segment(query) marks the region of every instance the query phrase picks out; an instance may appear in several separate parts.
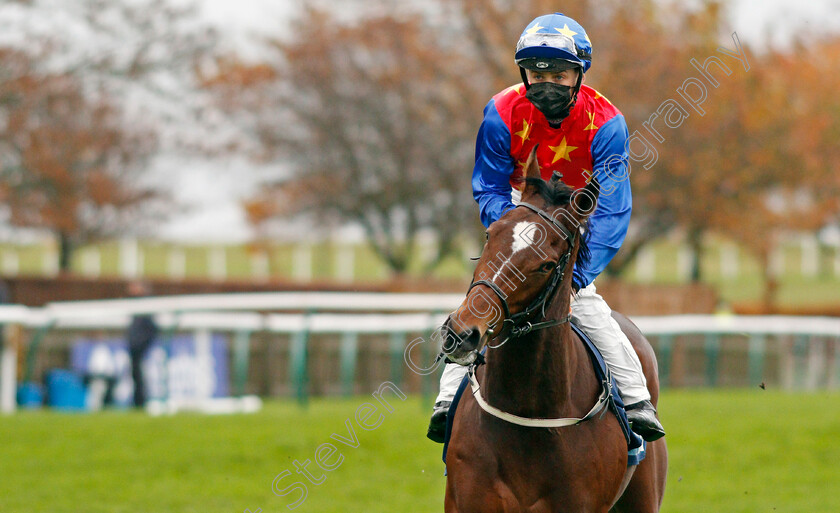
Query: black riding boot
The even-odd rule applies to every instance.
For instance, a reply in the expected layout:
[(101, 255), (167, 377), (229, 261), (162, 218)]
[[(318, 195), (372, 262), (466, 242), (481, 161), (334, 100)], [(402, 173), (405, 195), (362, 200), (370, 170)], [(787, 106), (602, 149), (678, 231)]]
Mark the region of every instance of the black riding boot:
[(427, 433), (427, 437), (433, 441), (439, 443), (444, 443), (447, 421), (447, 416), (451, 401), (442, 401), (434, 404), (433, 414), (430, 421)]
[(641, 436), (645, 441), (650, 442), (654, 441), (664, 436), (665, 432), (663, 427), (656, 416), (656, 411), (652, 404), (648, 399), (625, 407), (626, 414), (632, 430)]

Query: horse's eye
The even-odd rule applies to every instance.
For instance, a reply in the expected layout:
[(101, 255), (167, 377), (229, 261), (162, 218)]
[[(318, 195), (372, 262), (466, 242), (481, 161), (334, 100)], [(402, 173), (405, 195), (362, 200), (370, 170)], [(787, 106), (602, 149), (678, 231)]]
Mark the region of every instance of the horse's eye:
[(557, 263), (555, 262), (545, 262), (539, 267), (538, 271), (543, 273), (547, 273), (550, 272), (556, 267)]
[(485, 232), (485, 239), (488, 240), (489, 240), (489, 232)]

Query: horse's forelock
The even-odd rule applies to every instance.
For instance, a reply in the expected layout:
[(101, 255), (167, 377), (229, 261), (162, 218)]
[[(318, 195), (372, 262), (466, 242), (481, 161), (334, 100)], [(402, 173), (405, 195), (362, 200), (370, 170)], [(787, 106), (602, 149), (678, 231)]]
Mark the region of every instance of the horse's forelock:
[[(562, 207), (570, 204), (572, 195), (575, 191), (562, 181), (562, 175), (555, 173), (548, 182), (540, 178), (525, 178), (526, 186), (531, 186), (541, 198), (545, 201), (546, 207)], [(580, 237), (580, 244), (576, 261), (580, 265), (585, 267), (591, 258), (591, 254), (588, 245), (588, 236), (584, 235)], [(588, 222), (588, 217), (581, 225), (585, 228)]]
[(570, 204), (572, 194), (574, 190), (560, 180), (559, 176), (555, 175), (547, 182), (539, 178), (524, 178), (527, 186), (533, 187), (536, 192), (546, 203), (546, 207), (558, 207)]

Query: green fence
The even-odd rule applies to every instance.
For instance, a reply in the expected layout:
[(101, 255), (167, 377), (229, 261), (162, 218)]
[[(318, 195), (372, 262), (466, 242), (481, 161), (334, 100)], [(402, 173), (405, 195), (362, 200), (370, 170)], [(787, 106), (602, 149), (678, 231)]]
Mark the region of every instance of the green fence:
[[(46, 351), (67, 349), (69, 339), (93, 332), (104, 337), (123, 331), (132, 313), (153, 312), (166, 333), (201, 332), (223, 333), (229, 337), (232, 394), (289, 395), (304, 404), (312, 394), (351, 395), (368, 385), (391, 380), (403, 389), (428, 396), (436, 392), (440, 366), (434, 367), (438, 348), (432, 335), (463, 297), (459, 294), (313, 293), (256, 293), (185, 296), (57, 303), (42, 308), (0, 307), (0, 322), (22, 326), (23, 339), (4, 345), (3, 362), (18, 360), (8, 351), (24, 351), (24, 379), (33, 379), (39, 356)], [(686, 315), (633, 318), (635, 322), (650, 340), (658, 358), (660, 380), (663, 387), (715, 386), (720, 387), (768, 386), (789, 389), (837, 388), (840, 383), (840, 319), (823, 317)], [(8, 398), (9, 378), (4, 374), (2, 396)], [(5, 363), (2, 373), (16, 373), (16, 368)]]

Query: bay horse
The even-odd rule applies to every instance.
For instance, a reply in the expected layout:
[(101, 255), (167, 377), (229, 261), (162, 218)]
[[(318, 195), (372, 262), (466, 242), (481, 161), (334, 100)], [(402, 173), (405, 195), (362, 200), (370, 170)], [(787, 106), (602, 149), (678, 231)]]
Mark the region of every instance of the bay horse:
[[(541, 178), (534, 150), (526, 164), (521, 203), (491, 225), (465, 301), (443, 324), (444, 351), (455, 363), (470, 364), (478, 359), (486, 362), (469, 373), (473, 384), (466, 388), (455, 412), (447, 455), (446, 513), (539, 513), (582, 512), (651, 513), (659, 511), (664, 492), (668, 453), (664, 438), (646, 444), (646, 458), (638, 466), (628, 466), (628, 445), (615, 415), (602, 408), (604, 386), (597, 379), (586, 350), (569, 325), (573, 266), (577, 258), (586, 256), (579, 231), (596, 204), (599, 184), (594, 180), (577, 192), (565, 186), (557, 175), (547, 182)], [(633, 322), (616, 312), (612, 313), (640, 357), (654, 406), (658, 403), (659, 389), (656, 358), (650, 345)], [(483, 357), (477, 351), (483, 346), (489, 347)]]

